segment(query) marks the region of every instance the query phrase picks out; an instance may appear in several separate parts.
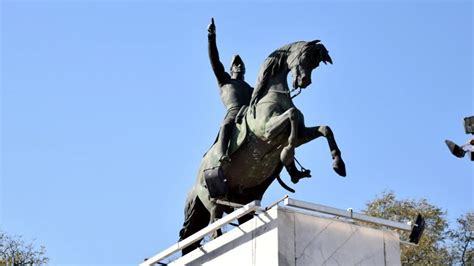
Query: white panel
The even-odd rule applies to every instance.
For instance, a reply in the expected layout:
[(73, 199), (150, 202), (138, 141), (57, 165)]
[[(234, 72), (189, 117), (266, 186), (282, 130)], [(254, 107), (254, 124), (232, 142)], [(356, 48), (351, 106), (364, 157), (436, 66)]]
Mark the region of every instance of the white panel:
[(384, 231), (385, 250), (386, 258), (385, 256), (386, 264), (384, 265), (391, 266), (397, 266), (401, 265), (400, 249), (400, 245), (399, 236), (396, 232), (390, 231)]
[(278, 218), (293, 216), (294, 222), (293, 229), (289, 224), (283, 228), (279, 228), (280, 243), (291, 239), (291, 235), (294, 235), (294, 247), (292, 252), (289, 242), (284, 249), (280, 247), (280, 265), (400, 265), (400, 256), (398, 236), (397, 234), (360, 226), (335, 219), (318, 217), (285, 209), (279, 211)]

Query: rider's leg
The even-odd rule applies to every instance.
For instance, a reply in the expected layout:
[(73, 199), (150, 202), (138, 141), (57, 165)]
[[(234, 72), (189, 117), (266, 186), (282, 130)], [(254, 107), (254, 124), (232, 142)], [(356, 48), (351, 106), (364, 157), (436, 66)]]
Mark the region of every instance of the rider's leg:
[(228, 154), (227, 155), (229, 144), (229, 142), (232, 136), (234, 125), (235, 127), (235, 118), (237, 115), (240, 108), (232, 108), (228, 110), (224, 120), (220, 129), (219, 135), (217, 143), (217, 148), (219, 161), (229, 161)]
[(233, 123), (230, 119), (226, 119), (221, 127), (219, 134), (219, 136), (216, 146), (217, 144), (218, 157), (220, 161), (228, 160), (228, 156), (227, 153), (230, 139), (232, 135), (233, 127)]

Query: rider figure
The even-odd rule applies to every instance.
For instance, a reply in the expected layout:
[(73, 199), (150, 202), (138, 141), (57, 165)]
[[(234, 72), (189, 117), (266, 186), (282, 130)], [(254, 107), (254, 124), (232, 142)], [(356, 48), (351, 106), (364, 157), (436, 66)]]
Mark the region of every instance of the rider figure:
[[(239, 111), (242, 106), (249, 105), (253, 91), (252, 87), (244, 81), (245, 69), (245, 65), (238, 54), (233, 57), (230, 69), (230, 76), (225, 70), (223, 65), (220, 61), (216, 43), (216, 29), (213, 17), (211, 23), (208, 27), (208, 51), (211, 65), (218, 82), (221, 98), (227, 110), (226, 115), (220, 129), (217, 141), (218, 157), (220, 162), (229, 162), (230, 160), (227, 153), (230, 139), (235, 125), (235, 119)], [(293, 183), (297, 183), (302, 178), (307, 177), (311, 177), (309, 170), (299, 171), (293, 161), (286, 169), (290, 175)]]
[(230, 75), (226, 72), (223, 65), (220, 61), (216, 43), (215, 25), (213, 18), (211, 23), (208, 27), (208, 52), (212, 68), (217, 79), (221, 98), (227, 110), (226, 115), (220, 129), (219, 136), (217, 141), (219, 161), (228, 161), (229, 159), (227, 155), (228, 144), (231, 137), (236, 117), (241, 107), (249, 104), (253, 89), (244, 80), (245, 66), (239, 55), (234, 56), (231, 64)]

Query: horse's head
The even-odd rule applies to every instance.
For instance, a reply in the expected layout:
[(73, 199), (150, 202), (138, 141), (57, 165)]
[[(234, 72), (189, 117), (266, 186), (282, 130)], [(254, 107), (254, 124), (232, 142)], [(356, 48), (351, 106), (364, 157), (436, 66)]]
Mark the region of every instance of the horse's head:
[(327, 64), (327, 62), (332, 63), (332, 61), (329, 55), (327, 50), (324, 46), (319, 40), (308, 42), (301, 42), (296, 45), (288, 57), (288, 66), (292, 74), (293, 78), (293, 88), (305, 88), (312, 83), (311, 76), (312, 70), (319, 66), (320, 62)]

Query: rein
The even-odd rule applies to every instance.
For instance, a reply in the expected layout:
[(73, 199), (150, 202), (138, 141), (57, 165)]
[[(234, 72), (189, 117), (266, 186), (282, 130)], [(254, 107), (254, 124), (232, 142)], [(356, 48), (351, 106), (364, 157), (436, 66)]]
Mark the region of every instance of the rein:
[[(277, 93), (281, 93), (288, 94), (291, 100), (292, 99), (299, 95), (302, 91), (302, 89), (300, 88), (295, 88), (289, 91), (281, 91), (269, 89), (268, 91), (272, 91)], [(306, 51), (303, 46), (303, 49), (300, 49), (294, 57), (290, 59), (290, 61), (288, 65), (292, 65), (294, 61), (299, 61), (302, 54)], [(251, 100), (250, 106), (253, 114), (254, 118), (256, 117), (256, 106), (262, 96), (258, 97), (258, 94), (256, 100)], [(289, 54), (291, 54), (291, 45), (284, 50), (281, 51), (281, 56), (285, 56), (287, 59)], [(264, 78), (261, 82), (265, 82), (266, 84), (266, 79), (269, 79), (267, 71), (268, 69), (265, 69), (264, 73), (267, 75), (263, 74)], [(270, 74), (271, 75), (275, 74), (274, 73), (275, 69), (273, 69)], [(292, 97), (291, 95), (292, 91), (293, 93), (295, 91), (298, 90)], [(282, 67), (278, 63), (279, 67), (278, 68)], [(282, 58), (278, 59), (282, 61)], [(267, 66), (267, 68), (271, 67)], [(296, 70), (299, 71), (299, 69)]]
[(292, 89), (289, 93), (291, 94), (293, 91), (298, 90), (292, 97), (291, 95), (291, 99), (292, 99), (299, 95), (302, 91), (302, 90), (299, 86), (298, 88)]
[[(299, 95), (302, 91), (302, 89), (298, 87), (299, 88), (295, 88), (289, 91), (283, 91), (271, 89), (267, 90), (269, 91), (278, 93), (287, 94), (289, 95), (291, 99), (292, 99)], [(291, 93), (295, 92), (293, 91), (298, 91), (292, 96), (291, 97)]]

